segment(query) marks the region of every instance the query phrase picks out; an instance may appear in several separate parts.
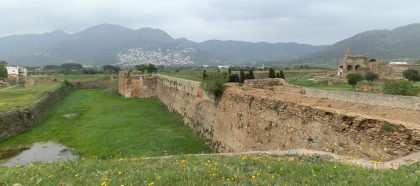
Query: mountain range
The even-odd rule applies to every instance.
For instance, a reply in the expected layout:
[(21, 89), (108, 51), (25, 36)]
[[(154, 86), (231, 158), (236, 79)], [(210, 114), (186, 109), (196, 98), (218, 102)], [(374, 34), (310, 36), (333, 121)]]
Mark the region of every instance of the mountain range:
[(109, 64), (132, 65), (144, 63), (154, 63), (160, 65), (198, 65), (207, 64), (211, 65), (224, 64), (249, 64), (267, 61), (296, 59), (302, 56), (324, 49), (327, 46), (316, 46), (304, 44), (292, 43), (270, 43), (262, 42), (256, 43), (237, 41), (229, 41), (211, 40), (203, 42), (194, 42), (184, 38), (175, 39), (162, 30), (149, 28), (143, 28), (136, 30), (117, 25), (107, 24), (101, 24), (73, 34), (69, 34), (60, 30), (42, 34), (30, 34), (9, 36), (0, 38), (0, 59), (6, 60), (9, 64), (18, 65), (36, 65), (59, 64), (71, 62), (79, 63), (85, 65), (100, 65)]
[(85, 65), (93, 65), (116, 64), (124, 66), (129, 66), (138, 64), (153, 63), (159, 65), (213, 65), (230, 64), (234, 65), (243, 64), (266, 64), (289, 65), (303, 64), (335, 66), (340, 63), (347, 48), (351, 48), (353, 55), (365, 55), (371, 58), (382, 58), (387, 61), (398, 60), (415, 60), (420, 59), (420, 24), (412, 24), (390, 30), (375, 30), (363, 32), (329, 46), (325, 45), (316, 46), (307, 44), (291, 43), (276, 43), (210, 40), (202, 42), (196, 42), (183, 38), (174, 38), (162, 30), (150, 28), (132, 29), (117, 25), (107, 24), (101, 24), (73, 34), (69, 34), (60, 30), (42, 34), (29, 34), (8, 36), (0, 38), (0, 60), (5, 60), (11, 65), (35, 66), (51, 64), (59, 64), (73, 62)]
[(387, 61), (415, 61), (420, 59), (420, 24), (416, 23), (400, 27), (390, 30), (375, 30), (363, 32), (338, 42), (318, 52), (312, 53), (293, 61), (289, 61), (290, 63), (313, 64), (336, 65), (341, 62), (347, 48), (351, 49), (353, 55), (363, 55), (372, 58), (381, 58)]

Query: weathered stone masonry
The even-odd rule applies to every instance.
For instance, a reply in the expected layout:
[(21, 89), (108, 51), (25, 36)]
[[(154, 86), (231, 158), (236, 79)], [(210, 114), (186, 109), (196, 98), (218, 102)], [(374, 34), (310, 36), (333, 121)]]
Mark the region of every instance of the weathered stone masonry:
[[(178, 113), (186, 125), (199, 135), (217, 152), (238, 152), (256, 150), (271, 150), (308, 149), (332, 152), (336, 154), (358, 156), (371, 159), (378, 159), (383, 156), (387, 159), (394, 159), (420, 150), (420, 141), (418, 130), (406, 126), (397, 121), (341, 111), (333, 108), (312, 105), (306, 101), (307, 97), (303, 96), (297, 87), (291, 86), (291, 92), (271, 90), (265, 90), (247, 86), (243, 87), (229, 86), (218, 103), (206, 94), (200, 87), (198, 82), (160, 75), (146, 76), (135, 73), (120, 72), (119, 88), (120, 94), (128, 98), (142, 98), (154, 96), (161, 100), (170, 110)], [(330, 101), (324, 98), (316, 98), (317, 102)], [(276, 85), (289, 86), (283, 82)], [(389, 131), (384, 131), (385, 125)]]

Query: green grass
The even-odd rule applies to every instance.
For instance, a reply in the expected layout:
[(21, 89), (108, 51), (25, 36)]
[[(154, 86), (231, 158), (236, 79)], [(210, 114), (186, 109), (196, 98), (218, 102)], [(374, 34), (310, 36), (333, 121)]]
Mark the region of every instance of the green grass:
[(60, 87), (60, 83), (55, 83), (51, 84), (43, 84), (27, 88), (20, 86), (8, 89), (0, 89), (0, 112), (3, 112), (8, 111), (14, 107), (19, 108), (24, 107), (34, 102), (39, 99), (43, 96), (47, 94), (47, 92), (51, 92)]
[(320, 82), (327, 80), (327, 78), (316, 78), (312, 76), (312, 74), (318, 72), (322, 72), (322, 70), (294, 70), (292, 71), (285, 71), (285, 74), (286, 82), (296, 85), (304, 87), (321, 89), (328, 90), (349, 91), (353, 91), (353, 89), (351, 85), (347, 84), (346, 80), (341, 80), (335, 84), (331, 86), (323, 84)]
[[(75, 153), (83, 157), (88, 156), (110, 157), (112, 156), (125, 157), (133, 155), (144, 155), (153, 156), (166, 154), (178, 154), (210, 152), (210, 149), (195, 135), (180, 120), (174, 113), (170, 113), (163, 104), (154, 99), (126, 99), (108, 90), (92, 89), (86, 90), (76, 90), (70, 93), (59, 105), (48, 118), (37, 127), (9, 139), (0, 143), (0, 149), (4, 149), (27, 145), (37, 142), (55, 141), (75, 149)], [(64, 117), (68, 114), (78, 114), (72, 118)]]
[(239, 156), (220, 156), (212, 155), (194, 156), (185, 155), (161, 159), (125, 158), (102, 159), (88, 158), (65, 162), (42, 164), (38, 163), (21, 167), (0, 167), (0, 184), (11, 185), (15, 183), (26, 185), (140, 185), (379, 185), (420, 185), (420, 176), (415, 172), (420, 168), (419, 164), (406, 167), (402, 167), (398, 170), (375, 170), (326, 161), (318, 157), (299, 157), (251, 156), (247, 155)]

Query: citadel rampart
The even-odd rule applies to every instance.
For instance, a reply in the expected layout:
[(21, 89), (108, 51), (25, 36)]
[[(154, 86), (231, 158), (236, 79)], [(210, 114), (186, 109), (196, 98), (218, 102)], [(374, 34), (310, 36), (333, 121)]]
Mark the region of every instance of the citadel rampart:
[[(331, 152), (338, 154), (357, 156), (372, 159), (379, 159), (383, 156), (387, 160), (408, 155), (420, 151), (420, 139), (418, 122), (420, 118), (420, 111), (399, 109), (388, 107), (380, 107), (373, 105), (334, 100), (330, 99), (304, 96), (298, 87), (288, 85), (283, 82), (272, 82), (263, 87), (255, 88), (256, 82), (246, 82), (244, 87), (229, 86), (219, 101), (217, 102), (206, 94), (200, 87), (198, 82), (160, 75), (146, 76), (135, 73), (120, 72), (119, 89), (120, 93), (128, 98), (158, 97), (171, 111), (178, 113), (185, 124), (198, 134), (217, 152), (236, 152), (262, 150), (308, 149)], [(266, 87), (271, 84), (278, 86), (271, 89)], [(405, 114), (409, 116), (400, 118), (396, 117)]]

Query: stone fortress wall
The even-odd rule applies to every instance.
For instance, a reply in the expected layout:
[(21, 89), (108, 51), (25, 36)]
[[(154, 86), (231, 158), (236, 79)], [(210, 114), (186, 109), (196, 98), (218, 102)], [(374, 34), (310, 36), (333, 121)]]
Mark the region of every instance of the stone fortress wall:
[[(383, 157), (387, 160), (393, 159), (420, 151), (420, 129), (416, 124), (417, 118), (406, 117), (401, 120), (390, 117), (405, 113), (411, 116), (418, 116), (420, 111), (360, 104), (330, 99), (304, 96), (304, 89), (285, 83), (279, 79), (264, 82), (246, 81), (244, 87), (228, 86), (221, 98), (216, 101), (202, 90), (198, 82), (161, 75), (143, 75), (136, 73), (120, 72), (119, 87), (120, 94), (128, 98), (138, 98), (155, 97), (159, 99), (172, 111), (178, 113), (183, 122), (200, 136), (217, 152), (237, 152), (263, 150), (274, 150), (307, 149), (331, 152), (342, 155), (357, 156), (370, 159), (379, 159)], [(371, 115), (363, 110), (373, 111), (378, 114)]]

